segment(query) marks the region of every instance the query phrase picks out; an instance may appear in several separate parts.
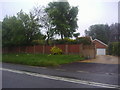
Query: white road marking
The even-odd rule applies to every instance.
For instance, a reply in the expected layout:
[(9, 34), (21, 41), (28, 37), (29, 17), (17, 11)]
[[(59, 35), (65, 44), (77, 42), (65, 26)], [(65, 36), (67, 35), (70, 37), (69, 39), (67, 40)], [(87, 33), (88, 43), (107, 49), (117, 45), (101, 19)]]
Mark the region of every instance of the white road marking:
[(57, 70), (61, 71), (65, 71), (67, 70), (61, 69), (54, 69)]
[(108, 88), (115, 88), (120, 89), (120, 86), (116, 85), (105, 84), (101, 83), (94, 82), (81, 80), (77, 79), (68, 78), (55, 76), (47, 75), (35, 73), (25, 71), (13, 70), (12, 69), (0, 68), (0, 70), (7, 71), (15, 73), (24, 74), (33, 76), (38, 77), (50, 79), (56, 80), (69, 82), (74, 83), (83, 84), (88, 85), (101, 87)]
[(91, 72), (81, 71), (76, 71), (78, 72), (89, 73)]
[[(120, 74), (116, 73), (95, 73), (97, 74), (101, 74), (105, 75), (103, 74), (109, 75), (113, 75), (120, 76)], [(75, 72), (84, 73), (90, 73), (92, 72), (82, 71), (77, 71)]]

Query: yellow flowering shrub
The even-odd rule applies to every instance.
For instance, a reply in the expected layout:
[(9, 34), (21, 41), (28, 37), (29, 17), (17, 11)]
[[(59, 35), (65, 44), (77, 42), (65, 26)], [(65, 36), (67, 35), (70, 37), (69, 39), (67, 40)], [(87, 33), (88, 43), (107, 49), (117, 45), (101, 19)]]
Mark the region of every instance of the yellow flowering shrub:
[(50, 49), (51, 53), (55, 55), (58, 54), (62, 54), (62, 49), (59, 48), (55, 46)]

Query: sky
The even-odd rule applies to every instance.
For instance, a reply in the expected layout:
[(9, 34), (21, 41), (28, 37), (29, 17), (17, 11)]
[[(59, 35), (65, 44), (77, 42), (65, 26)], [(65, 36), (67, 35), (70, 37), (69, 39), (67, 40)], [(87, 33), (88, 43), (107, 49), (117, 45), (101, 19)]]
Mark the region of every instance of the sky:
[[(70, 4), (72, 6), (78, 6), (79, 12), (77, 17), (78, 19), (78, 27), (77, 32), (79, 32), (81, 36), (82, 36), (86, 35), (84, 34), (84, 30), (88, 30), (91, 25), (98, 24), (108, 24), (108, 25), (118, 22), (118, 1), (120, 0), (67, 0)], [(0, 0), (0, 20), (1, 22), (6, 15), (10, 16), (15, 15), (22, 9), (24, 12), (29, 13), (30, 10), (35, 6), (42, 5), (46, 6), (49, 2), (55, 1), (59, 1), (57, 0)], [(66, 1), (64, 0), (63, 0), (61, 1)], [(60, 1), (62, 0), (58, 0)]]

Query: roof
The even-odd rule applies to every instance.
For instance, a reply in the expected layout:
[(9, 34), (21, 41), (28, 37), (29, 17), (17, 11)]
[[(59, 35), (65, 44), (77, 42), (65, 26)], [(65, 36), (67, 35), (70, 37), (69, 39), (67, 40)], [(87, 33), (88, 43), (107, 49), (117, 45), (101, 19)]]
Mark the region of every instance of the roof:
[(93, 41), (95, 44), (97, 49), (98, 48), (107, 48), (108, 46), (108, 45), (97, 39), (94, 39)]

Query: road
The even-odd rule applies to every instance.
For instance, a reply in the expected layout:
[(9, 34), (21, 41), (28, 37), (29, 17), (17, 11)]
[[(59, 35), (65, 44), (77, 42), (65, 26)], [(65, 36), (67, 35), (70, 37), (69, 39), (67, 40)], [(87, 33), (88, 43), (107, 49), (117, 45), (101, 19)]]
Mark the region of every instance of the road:
[[(55, 68), (49, 67), (50, 68), (42, 67), (36, 67), (30, 66), (20, 65), (4, 63), (2, 65), (2, 69), (1, 67), (0, 70), (2, 70), (2, 87), (5, 88), (117, 88), (118, 86), (118, 80), (120, 76), (119, 73), (116, 72), (117, 67), (115, 66), (110, 67), (108, 64), (107, 66), (104, 64), (97, 64), (99, 66), (99, 70), (97, 70), (96, 70), (97, 69), (92, 67), (92, 71), (90, 69), (84, 69), (81, 68), (83, 64), (85, 68), (85, 66), (88, 68), (89, 64), (88, 63), (74, 63), (72, 65), (73, 65), (73, 69), (71, 65), (67, 64), (66, 67), (64, 65), (59, 67), (53, 67)], [(107, 69), (111, 69), (112, 68), (116, 68), (111, 70), (113, 70), (113, 72), (108, 70), (107, 72)], [(78, 68), (76, 68), (76, 65), (76, 64), (80, 64), (77, 67), (80, 67)], [(95, 65), (96, 64), (92, 63), (90, 65)], [(104, 67), (107, 68), (105, 69), (100, 69)], [(108, 68), (107, 67), (108, 65)], [(98, 66), (97, 68), (98, 69)]]

